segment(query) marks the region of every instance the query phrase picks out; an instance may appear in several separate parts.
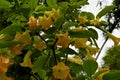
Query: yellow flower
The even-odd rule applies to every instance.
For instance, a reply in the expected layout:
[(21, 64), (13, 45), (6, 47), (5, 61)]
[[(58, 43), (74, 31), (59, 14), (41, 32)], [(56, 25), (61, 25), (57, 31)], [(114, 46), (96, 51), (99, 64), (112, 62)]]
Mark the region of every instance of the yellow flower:
[(119, 44), (120, 40), (120, 38), (115, 37), (115, 36), (108, 32), (107, 33), (106, 32), (107, 36), (113, 40), (115, 46), (117, 46)]
[(46, 11), (45, 14), (46, 16), (51, 17), (54, 21), (55, 23), (57, 21), (60, 16), (60, 10), (58, 8), (57, 10), (53, 8), (52, 7), (52, 11)]
[(22, 34), (19, 32), (17, 32), (14, 39), (12, 40), (14, 41), (18, 41), (24, 43), (26, 45), (27, 45), (31, 42), (31, 38), (28, 32), (27, 31)]
[(68, 61), (73, 62), (77, 64), (81, 64), (83, 62), (81, 58), (77, 56), (77, 57), (72, 58), (74, 57), (68, 57)]
[(86, 46), (86, 47), (90, 52), (92, 54), (96, 54), (98, 52), (99, 48), (98, 47)]
[(67, 66), (62, 62), (59, 63), (55, 66), (52, 68), (53, 72), (54, 78), (59, 79), (60, 79), (63, 80), (61, 79), (65, 80), (69, 74), (70, 70), (68, 66)]
[(29, 19), (28, 23), (27, 23), (29, 26), (31, 30), (36, 30), (37, 28), (37, 19), (33, 16), (32, 15)]
[(78, 32), (86, 30), (86, 28), (82, 27), (78, 27), (80, 28), (75, 28), (71, 30), (74, 32)]
[(95, 26), (99, 25), (100, 23), (101, 22), (99, 18), (98, 18), (94, 20), (89, 21), (92, 23), (90, 24), (93, 24)]
[(98, 71), (106, 70), (106, 71), (102, 73), (98, 76), (97, 75), (97, 80), (104, 80), (102, 78), (104, 75), (109, 73), (110, 72), (109, 68), (99, 68)]
[(80, 23), (81, 24), (85, 25), (85, 24), (88, 20), (87, 21), (87, 16), (82, 16), (77, 19)]
[(40, 39), (39, 40), (35, 42), (34, 47), (40, 51), (42, 51), (46, 46), (46, 44), (42, 41), (44, 40)]
[(51, 17), (46, 17), (46, 15), (42, 16), (44, 17), (41, 17), (38, 24), (40, 25), (38, 26), (42, 26), (42, 28), (46, 30), (50, 28), (51, 25), (53, 25), (53, 21), (52, 21)]
[(75, 42), (74, 45), (76, 48), (85, 48), (86, 47), (86, 43), (88, 39), (86, 38), (75, 38), (71, 39), (71, 42), (75, 41), (73, 42)]
[(30, 55), (32, 54), (32, 51), (30, 49), (25, 56), (24, 59), (25, 60), (21, 63), (19, 64), (23, 67), (28, 67), (32, 68), (33, 64), (32, 66)]
[(17, 41), (22, 43), (23, 44), (18, 44), (14, 46), (11, 46), (10, 49), (10, 53), (18, 55), (22, 53), (21, 51), (25, 45), (26, 45), (30, 44), (31, 40), (30, 36), (28, 32), (24, 32), (22, 35), (20, 32), (17, 32), (14, 39), (13, 40), (13, 41)]
[(91, 55), (89, 51), (87, 50), (86, 58), (89, 60), (95, 60), (95, 58)]
[(63, 46), (61, 47), (66, 48), (70, 45), (69, 44), (68, 32), (67, 32), (63, 34), (56, 34), (56, 35), (58, 39), (56, 43), (56, 45)]

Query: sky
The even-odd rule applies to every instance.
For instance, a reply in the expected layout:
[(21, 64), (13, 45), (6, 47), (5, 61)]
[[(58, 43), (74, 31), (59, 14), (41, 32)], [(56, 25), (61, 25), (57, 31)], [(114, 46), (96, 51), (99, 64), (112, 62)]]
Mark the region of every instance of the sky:
[[(92, 0), (88, 0), (89, 4), (89, 5), (83, 7), (82, 10), (82, 11), (86, 11), (91, 12), (95, 15), (96, 15), (100, 12), (98, 11), (101, 11), (101, 9), (108, 5), (111, 5), (112, 4), (112, 0)], [(103, 64), (102, 57), (104, 57), (106, 50), (108, 50), (111, 46), (112, 48), (113, 44), (112, 40), (109, 39), (106, 43), (103, 49), (100, 54), (99, 58), (97, 60), (99, 66), (101, 66), (102, 62)], [(103, 33), (99, 30), (97, 29), (98, 34), (99, 32), (99, 37), (97, 41), (99, 47), (101, 48), (102, 44), (103, 44), (105, 39), (104, 40)], [(117, 30), (116, 28), (113, 32), (113, 35), (117, 36), (115, 37), (120, 37), (120, 29)], [(101, 7), (98, 5), (99, 1), (103, 2), (102, 3), (102, 7)], [(104, 17), (103, 18), (104, 20)]]

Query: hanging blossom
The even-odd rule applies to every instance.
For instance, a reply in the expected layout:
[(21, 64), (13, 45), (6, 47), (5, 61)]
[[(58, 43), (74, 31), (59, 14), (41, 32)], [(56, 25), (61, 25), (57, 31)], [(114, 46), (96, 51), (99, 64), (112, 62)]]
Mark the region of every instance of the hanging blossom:
[(18, 44), (14, 46), (12, 46), (8, 49), (10, 49), (10, 53), (18, 55), (22, 53), (23, 52), (21, 52), (24, 46), (30, 44), (31, 40), (29, 33), (27, 31), (22, 34), (19, 32), (17, 32), (14, 39), (12, 40), (15, 41), (21, 42), (21, 44)]
[(80, 24), (86, 25), (84, 24), (88, 22), (87, 16), (81, 16), (80, 18), (79, 16), (77, 20), (81, 23)]
[(21, 63), (19, 64), (23, 67), (28, 67), (32, 68), (33, 64), (32, 66), (30, 55), (31, 57), (32, 51), (30, 49), (26, 54), (24, 58), (24, 61)]
[(110, 72), (109, 68), (98, 68), (98, 71), (104, 71), (104, 72), (97, 76), (97, 80), (104, 80), (102, 78), (104, 75), (109, 73)]
[(60, 10), (58, 8), (57, 10), (53, 8), (52, 7), (52, 11), (46, 11), (43, 16), (44, 17), (40, 17), (39, 20), (38, 24), (40, 27), (41, 25), (43, 29), (48, 30), (60, 17)]
[(42, 51), (46, 46), (45, 41), (44, 43), (42, 39), (40, 39), (36, 41), (33, 46), (40, 51)]
[(89, 40), (86, 38), (71, 38), (70, 42), (74, 42), (75, 49), (76, 48), (85, 48), (86, 46), (86, 42)]
[(85, 50), (87, 50), (86, 57), (88, 60), (95, 60), (95, 59), (90, 53), (88, 49)]
[(115, 46), (117, 46), (119, 44), (120, 40), (120, 38), (115, 37), (115, 36), (108, 32), (107, 33), (106, 32), (107, 36), (113, 40)]
[(94, 25), (95, 26), (100, 25), (100, 21), (101, 22), (99, 18), (97, 18), (95, 19), (90, 21), (90, 23)]
[(30, 16), (29, 20), (27, 24), (28, 24), (31, 30), (36, 30), (38, 26), (37, 25), (37, 20), (34, 16)]
[(75, 57), (68, 57), (68, 61), (73, 62), (77, 64), (82, 64), (83, 61), (82, 60), (79, 56)]
[(65, 79), (68, 77), (70, 70), (71, 69), (62, 62), (61, 62), (59, 63), (55, 66), (54, 65), (52, 69), (53, 71), (53, 75), (55, 79), (67, 80)]
[(63, 46), (61, 47), (66, 48), (70, 45), (69, 44), (68, 32), (67, 32), (63, 34), (56, 34), (56, 35), (58, 39), (56, 43), (56, 45)]

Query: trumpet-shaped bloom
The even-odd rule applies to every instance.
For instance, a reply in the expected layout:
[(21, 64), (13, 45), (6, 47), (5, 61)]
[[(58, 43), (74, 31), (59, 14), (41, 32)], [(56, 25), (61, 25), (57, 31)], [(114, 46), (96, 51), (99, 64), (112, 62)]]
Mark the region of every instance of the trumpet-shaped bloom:
[(84, 16), (80, 17), (77, 19), (80, 23), (81, 24), (85, 25), (85, 24), (88, 20), (87, 21), (87, 16)]
[(92, 54), (96, 54), (98, 52), (99, 48), (98, 47), (86, 46), (86, 47), (90, 52)]
[(52, 11), (46, 11), (45, 14), (46, 15), (50, 17), (55, 21), (53, 22), (56, 22), (60, 16), (60, 10), (58, 8), (57, 10), (53, 8), (52, 7)]
[(77, 64), (81, 64), (83, 62), (81, 58), (79, 57), (74, 57), (76, 58), (70, 57), (68, 57), (68, 61), (73, 62)]
[(46, 30), (50, 28), (51, 25), (53, 25), (53, 22), (51, 17), (47, 17), (45, 14), (43, 17), (41, 17), (38, 24), (40, 25), (38, 26), (42, 26), (42, 28)]
[(28, 23), (27, 23), (29, 26), (31, 30), (36, 30), (37, 28), (37, 19), (33, 16), (32, 15), (29, 19)]
[(76, 48), (85, 48), (86, 47), (86, 43), (88, 39), (86, 38), (75, 38), (71, 39), (71, 43), (73, 40), (75, 42), (74, 45)]
[(70, 45), (69, 44), (68, 32), (67, 32), (63, 34), (56, 34), (56, 35), (58, 39), (56, 43), (56, 45), (63, 46), (61, 47), (66, 48)]
[(32, 68), (33, 64), (32, 66), (30, 55), (32, 54), (32, 51), (30, 49), (25, 56), (24, 59), (25, 60), (21, 63), (19, 64), (24, 67), (28, 67)]
[(42, 41), (44, 40), (40, 39), (39, 40), (35, 42), (34, 47), (40, 51), (42, 51), (46, 46), (46, 44)]
[(95, 60), (95, 58), (91, 55), (89, 51), (87, 50), (86, 58), (89, 60)]
[(109, 73), (110, 72), (109, 68), (99, 68), (98, 71), (106, 71), (102, 73), (98, 76), (97, 75), (97, 80), (104, 80), (102, 78), (104, 75)]
[(99, 25), (100, 23), (101, 22), (99, 18), (98, 18), (94, 20), (89, 21), (92, 23), (90, 24), (93, 24), (95, 26)]
[(108, 32), (107, 33), (106, 32), (107, 36), (113, 40), (115, 46), (117, 46), (119, 44), (120, 40), (120, 38), (115, 37), (115, 36)]
[(25, 45), (26, 45), (30, 44), (31, 40), (30, 36), (28, 32), (25, 32), (22, 34), (18, 32), (17, 32), (14, 39), (13, 40), (13, 41), (17, 41), (22, 43), (23, 44), (18, 44), (14, 46), (11, 46), (10, 49), (10, 53), (12, 53), (18, 55), (22, 53), (21, 51)]
[(61, 62), (59, 63), (55, 66), (52, 68), (53, 72), (54, 78), (58, 79), (65, 80), (69, 74), (70, 70), (71, 69), (62, 62)]

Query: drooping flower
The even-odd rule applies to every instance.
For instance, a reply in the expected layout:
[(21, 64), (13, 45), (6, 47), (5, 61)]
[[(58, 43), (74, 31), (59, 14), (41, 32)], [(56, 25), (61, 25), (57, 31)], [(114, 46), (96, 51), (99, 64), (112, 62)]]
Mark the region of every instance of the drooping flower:
[(69, 74), (70, 70), (71, 69), (62, 62), (61, 62), (59, 63), (55, 66), (53, 66), (52, 71), (53, 69), (53, 74), (54, 78), (58, 79), (65, 80)]
[(31, 30), (36, 30), (38, 26), (37, 25), (37, 19), (33, 16), (32, 15), (29, 19), (28, 23), (27, 23), (29, 26)]
[(95, 60), (95, 59), (90, 53), (88, 50), (89, 49), (85, 49), (87, 50), (86, 58), (89, 60)]
[(86, 38), (73, 38), (69, 41), (73, 42), (72, 41), (76, 42), (74, 44), (74, 46), (77, 48), (85, 48), (86, 46), (86, 42), (89, 40)]
[(22, 35), (20, 32), (17, 32), (14, 39), (12, 40), (15, 41), (21, 42), (21, 44), (18, 44), (14, 46), (12, 46), (8, 49), (10, 49), (10, 53), (18, 55), (22, 53), (21, 51), (25, 45), (26, 45), (30, 44), (31, 40), (30, 36), (28, 32), (24, 32)]
[(40, 25), (38, 26), (42, 26), (42, 28), (46, 30), (50, 28), (51, 26), (52, 24), (53, 26), (53, 22), (51, 17), (49, 15), (48, 18), (45, 14), (42, 18), (41, 16), (38, 24)]
[(95, 26), (100, 25), (100, 21), (101, 22), (99, 18), (97, 18), (95, 19), (90, 21), (90, 23), (94, 25)]
[(44, 40), (40, 39), (36, 41), (34, 45), (34, 47), (40, 51), (42, 51), (46, 46), (46, 44), (42, 41)]
[(32, 68), (33, 64), (32, 66), (30, 55), (32, 54), (32, 51), (30, 49), (25, 56), (24, 59), (25, 60), (21, 63), (19, 64), (23, 67), (28, 67)]
[(104, 71), (104, 72), (97, 76), (97, 80), (104, 80), (102, 78), (104, 75), (109, 73), (110, 72), (109, 68), (98, 68), (98, 71)]
[(50, 17), (55, 21), (53, 22), (56, 22), (60, 16), (60, 9), (57, 9), (57, 10), (53, 8), (52, 7), (52, 11), (46, 11), (45, 14), (46, 15)]
[(120, 40), (120, 38), (115, 37), (115, 36), (108, 32), (107, 33), (106, 32), (107, 36), (113, 40), (115, 46), (117, 46), (119, 44)]
[(77, 56), (78, 57), (68, 57), (68, 61), (73, 62), (77, 64), (81, 64), (83, 62), (81, 58)]
[(99, 48), (98, 47), (94, 47), (87, 45), (86, 47), (90, 52), (92, 54), (96, 54), (99, 50)]
[(85, 25), (85, 24), (88, 20), (87, 21), (87, 16), (82, 16), (77, 19), (80, 23), (81, 24)]
[(70, 45), (69, 44), (68, 32), (67, 32), (63, 34), (56, 34), (56, 35), (58, 39), (56, 43), (56, 45), (63, 46), (61, 47), (66, 48)]

